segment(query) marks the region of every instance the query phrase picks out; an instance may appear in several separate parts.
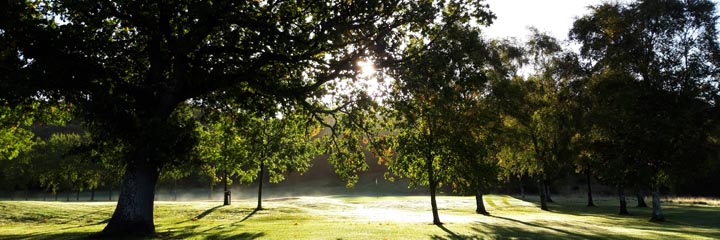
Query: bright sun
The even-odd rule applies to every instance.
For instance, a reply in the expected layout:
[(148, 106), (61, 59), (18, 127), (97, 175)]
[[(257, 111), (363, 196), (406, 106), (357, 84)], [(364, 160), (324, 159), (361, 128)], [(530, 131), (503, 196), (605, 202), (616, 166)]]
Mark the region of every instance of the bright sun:
[(373, 62), (369, 60), (362, 60), (357, 62), (357, 66), (358, 66), (360, 71), (360, 75), (363, 77), (369, 77), (375, 74), (376, 70)]

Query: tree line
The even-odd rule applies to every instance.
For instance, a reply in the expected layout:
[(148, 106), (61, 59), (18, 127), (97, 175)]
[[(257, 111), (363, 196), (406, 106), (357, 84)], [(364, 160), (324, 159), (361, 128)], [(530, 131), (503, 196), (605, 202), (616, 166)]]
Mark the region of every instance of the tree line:
[[(59, 1), (2, 2), (0, 24), (2, 131), (3, 184), (30, 180), (22, 171), (37, 170), (40, 183), (51, 190), (72, 188), (95, 189), (101, 183), (116, 181), (121, 187), (118, 205), (103, 234), (154, 234), (152, 211), (156, 183), (161, 179), (179, 179), (198, 171), (223, 184), (225, 205), (232, 201), (227, 187), (232, 181), (249, 182), (267, 176), (279, 182), (288, 171), (305, 171), (314, 156), (325, 153), (338, 174), (352, 186), (366, 167), (365, 154), (372, 154), (388, 167), (387, 178), (408, 178), (412, 186), (428, 186), (435, 225), (441, 223), (435, 198), (438, 187), (449, 186), (458, 193), (476, 195), (477, 213), (488, 214), (481, 196), (500, 182), (515, 178), (533, 178), (540, 189), (540, 207), (547, 211), (551, 184), (574, 172), (596, 180), (617, 189), (620, 214), (627, 214), (625, 189), (632, 188), (652, 193), (652, 221), (664, 221), (660, 200), (661, 188), (695, 181), (718, 170), (718, 65), (720, 61), (715, 4), (707, 0), (668, 1), (650, 0), (590, 6), (590, 14), (577, 18), (564, 43), (533, 28), (526, 42), (515, 39), (488, 39), (482, 35), (482, 26), (491, 24), (495, 17), (483, 1), (286, 1), (137, 3), (133, 1), (99, 1), (91, 3)], [(75, 133), (59, 133), (43, 138), (33, 136), (32, 125), (67, 123), (74, 118), (84, 131)], [(379, 71), (363, 74), (359, 62), (372, 62)], [(377, 91), (367, 91), (368, 82), (378, 82)], [(261, 184), (257, 209), (261, 209)], [(594, 205), (588, 190), (588, 206)]]

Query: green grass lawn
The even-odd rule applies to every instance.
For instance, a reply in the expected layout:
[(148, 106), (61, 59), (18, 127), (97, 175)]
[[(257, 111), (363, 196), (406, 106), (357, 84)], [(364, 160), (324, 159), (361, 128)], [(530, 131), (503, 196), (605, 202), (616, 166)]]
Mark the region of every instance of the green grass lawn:
[[(157, 234), (156, 239), (395, 239), (629, 239), (720, 239), (720, 207), (671, 204), (663, 205), (668, 222), (654, 223), (648, 221), (651, 209), (630, 207), (631, 216), (617, 216), (617, 200), (609, 198), (596, 200), (597, 208), (584, 207), (584, 198), (564, 197), (555, 197), (556, 202), (550, 204), (551, 212), (540, 211), (534, 198), (524, 200), (504, 195), (490, 195), (485, 198), (486, 207), (492, 216), (474, 215), (474, 197), (439, 197), (440, 217), (445, 224), (441, 226), (432, 225), (429, 207), (429, 196), (375, 197), (340, 196), (285, 198), (269, 199), (264, 202), (265, 210), (254, 212), (254, 199), (240, 200), (229, 206), (221, 206), (220, 202), (203, 201), (195, 202), (156, 202), (155, 219)], [(115, 202), (97, 202), (85, 203), (0, 201), (0, 239), (83, 239), (102, 229), (112, 213)]]

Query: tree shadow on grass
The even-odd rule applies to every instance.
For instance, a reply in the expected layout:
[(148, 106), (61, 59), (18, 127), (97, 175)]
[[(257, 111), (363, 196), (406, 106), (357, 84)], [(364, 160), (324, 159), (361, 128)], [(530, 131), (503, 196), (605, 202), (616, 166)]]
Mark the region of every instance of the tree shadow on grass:
[(88, 213), (78, 216), (74, 218), (60, 223), (61, 224), (66, 224), (77, 221), (86, 217), (89, 216), (104, 212), (108, 212), (105, 210), (100, 210), (96, 211)]
[(234, 223), (230, 224), (231, 225), (235, 225), (243, 222), (247, 220), (259, 211), (260, 211), (259, 209), (255, 208), (256, 209), (252, 209), (254, 210), (252, 211), (247, 215), (240, 220)]
[(601, 237), (580, 237), (573, 235), (569, 235), (559, 232), (546, 231), (540, 232), (531, 228), (515, 226), (501, 225), (496, 225), (478, 222), (478, 224), (484, 225), (481, 227), (472, 227), (471, 229), (479, 234), (473, 239), (485, 239), (483, 238), (492, 239), (545, 239), (550, 240), (561, 239), (605, 239)]
[(191, 221), (198, 221), (214, 212), (218, 209), (224, 207), (224, 205), (220, 205), (213, 207), (204, 211), (191, 219), (185, 220), (177, 223), (180, 224), (185, 223)]
[(206, 239), (253, 239), (257, 239), (262, 237), (266, 234), (261, 232), (259, 233), (250, 233), (230, 234), (225, 235), (223, 234), (217, 234), (207, 235), (203, 237)]
[(98, 225), (105, 224), (107, 224), (110, 220), (110, 218), (107, 218), (107, 219), (97, 222), (93, 223), (89, 223), (82, 225), (75, 226), (62, 228), (56, 229), (59, 230), (65, 230), (79, 228)]
[[(177, 229), (173, 232), (168, 232), (160, 233), (156, 234), (155, 238), (164, 239), (186, 239), (190, 238), (213, 239), (256, 239), (265, 236), (265, 232), (237, 232), (238, 229), (224, 225), (218, 225), (206, 230), (202, 231), (197, 231), (200, 226), (196, 225), (194, 226), (187, 226), (181, 229)], [(209, 233), (207, 232), (212, 230), (213, 232)]]
[(581, 238), (585, 239), (593, 237), (593, 236), (586, 235), (572, 232), (547, 226), (533, 223), (526, 222), (510, 218), (498, 216), (491, 216), (491, 217), (500, 219), (517, 223), (531, 227), (533, 227), (552, 231), (560, 233), (565, 235), (570, 236), (577, 238)]
[(39, 240), (48, 239), (48, 240), (55, 239), (89, 239), (93, 233), (85, 232), (65, 232), (59, 233), (47, 232), (45, 233), (19, 234), (12, 234), (0, 233), (0, 239), (41, 239)]
[(458, 234), (450, 230), (445, 226), (442, 224), (438, 224), (434, 226), (436, 226), (448, 234), (448, 235), (444, 236), (434, 235), (431, 236), (431, 239), (436, 240), (454, 240), (473, 239), (480, 239), (476, 236), (464, 235)]
[(716, 217), (720, 214), (720, 208), (714, 207), (704, 207), (667, 204), (663, 206), (663, 211), (666, 218), (666, 222), (649, 222), (652, 208), (634, 208), (630, 209), (632, 214), (628, 216), (623, 216), (617, 215), (617, 206), (599, 206), (595, 208), (587, 208), (583, 206), (571, 204), (562, 204), (555, 207), (552, 211), (559, 214), (565, 214), (579, 216), (585, 216), (598, 217), (605, 219), (629, 229), (633, 229), (657, 232), (660, 236), (664, 232), (671, 232), (679, 234), (688, 234), (706, 237), (716, 239), (720, 239), (720, 218)]
[(201, 213), (194, 218), (195, 219), (199, 220), (203, 218), (212, 213), (218, 209), (224, 206), (225, 205), (219, 205), (212, 208), (206, 210)]

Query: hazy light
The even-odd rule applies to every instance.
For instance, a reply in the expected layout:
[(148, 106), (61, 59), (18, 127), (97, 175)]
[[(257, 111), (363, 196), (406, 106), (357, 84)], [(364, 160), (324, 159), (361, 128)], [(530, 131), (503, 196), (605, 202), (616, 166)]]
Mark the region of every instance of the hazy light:
[(369, 60), (362, 60), (357, 62), (357, 65), (359, 68), (360, 75), (363, 77), (369, 77), (375, 74), (376, 72), (376, 70), (373, 62)]

